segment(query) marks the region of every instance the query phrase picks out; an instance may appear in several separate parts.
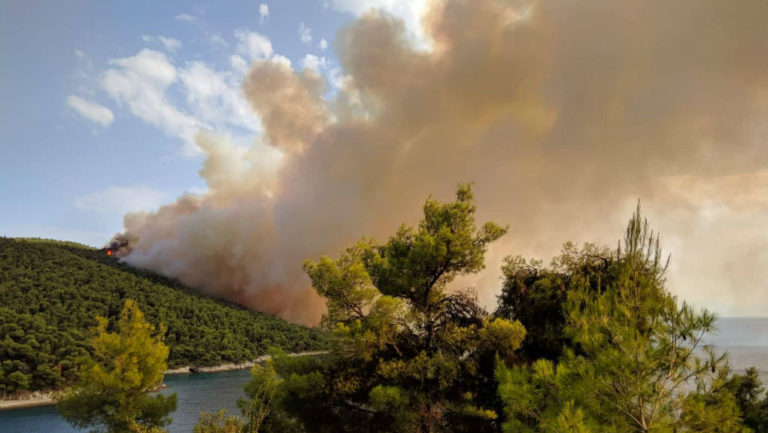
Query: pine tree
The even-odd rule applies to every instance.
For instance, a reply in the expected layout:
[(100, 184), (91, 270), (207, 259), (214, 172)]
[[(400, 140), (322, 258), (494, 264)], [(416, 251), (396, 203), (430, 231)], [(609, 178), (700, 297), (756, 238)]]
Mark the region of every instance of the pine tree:
[(59, 399), (58, 410), (67, 421), (77, 427), (94, 427), (99, 431), (114, 433), (130, 432), (142, 428), (162, 427), (171, 421), (167, 415), (176, 409), (176, 395), (165, 396), (160, 394), (153, 396), (146, 394), (161, 385), (166, 366), (169, 350), (163, 341), (163, 329), (156, 333), (154, 327), (146, 321), (136, 302), (126, 299), (115, 332), (108, 332), (108, 320), (99, 316), (95, 337), (91, 340), (92, 354), (84, 356), (79, 363), (79, 380), (75, 387), (68, 391)]
[(336, 260), (323, 256), (318, 262), (307, 261), (304, 267), (318, 293), (326, 299), (328, 312), (321, 323), (333, 333), (335, 339), (330, 353), (319, 357), (294, 358), (276, 357), (273, 365), (281, 379), (275, 397), (275, 407), (262, 425), (266, 431), (357, 432), (481, 432), (497, 430), (499, 405), (493, 372), (496, 358), (510, 358), (521, 342), (526, 332), (519, 323), (491, 317), (478, 304), (472, 290), (451, 291), (447, 285), (458, 276), (476, 272), (484, 267), (484, 255), (488, 245), (503, 235), (506, 229), (490, 222), (477, 229), (471, 186), (459, 186), (455, 202), (443, 203), (430, 199), (424, 204), (424, 217), (416, 228), (403, 226), (384, 244), (364, 240), (349, 248)]
[[(680, 304), (665, 288), (665, 274), (669, 259), (663, 257), (658, 236), (650, 231), (638, 208), (628, 224), (624, 240), (613, 255), (602, 255), (600, 272), (571, 274), (564, 304), (564, 331), (568, 339), (559, 360), (542, 359), (531, 366), (521, 365), (511, 368), (500, 365), (497, 372), (501, 395), (506, 405), (508, 431), (562, 431), (560, 420), (569, 419), (573, 421), (568, 432), (583, 429), (606, 432), (741, 431), (740, 415), (731, 394), (724, 390), (720, 393), (717, 377), (725, 371), (725, 358), (702, 344), (703, 337), (714, 328), (715, 317), (707, 311), (697, 311), (685, 303)], [(689, 392), (698, 383), (699, 389)]]
[[(221, 410), (215, 414), (204, 412), (201, 413), (198, 422), (194, 428), (194, 433), (243, 433), (247, 431), (244, 428), (242, 420), (234, 416), (227, 416), (226, 410)], [(256, 432), (259, 430), (254, 430), (252, 431)]]

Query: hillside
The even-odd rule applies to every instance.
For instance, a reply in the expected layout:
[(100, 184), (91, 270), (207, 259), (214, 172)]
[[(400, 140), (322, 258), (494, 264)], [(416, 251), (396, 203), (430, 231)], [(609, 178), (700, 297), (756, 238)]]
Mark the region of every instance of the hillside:
[(89, 348), (87, 343), (97, 315), (114, 320), (121, 310), (124, 299), (135, 299), (149, 321), (156, 325), (163, 324), (167, 329), (166, 342), (170, 345), (169, 368), (185, 365), (209, 366), (227, 362), (238, 362), (253, 359), (273, 346), (292, 352), (323, 348), (323, 336), (317, 331), (288, 323), (280, 319), (198, 294), (180, 283), (149, 272), (132, 268), (96, 249), (75, 243), (33, 239), (0, 238), (0, 394), (59, 387), (74, 379), (74, 361)]

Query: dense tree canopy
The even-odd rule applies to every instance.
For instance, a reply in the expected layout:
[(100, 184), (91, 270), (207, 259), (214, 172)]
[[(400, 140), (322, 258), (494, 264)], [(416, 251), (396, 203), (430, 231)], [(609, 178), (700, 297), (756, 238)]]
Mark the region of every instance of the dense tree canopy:
[(504, 280), (496, 314), (501, 317), (513, 317), (524, 325), (527, 331), (527, 335), (518, 356), (529, 363), (541, 359), (557, 360), (561, 356), (564, 349), (574, 347), (572, 339), (565, 331), (566, 319), (564, 305), (570, 292), (575, 289), (587, 285), (591, 290), (596, 291), (612, 259), (612, 253), (607, 249), (588, 244), (581, 249), (569, 242), (564, 245), (561, 255), (554, 259), (550, 267), (544, 267), (541, 260), (527, 260), (520, 256), (511, 256), (506, 258), (502, 267)]
[(323, 256), (318, 262), (306, 261), (305, 269), (318, 293), (327, 300), (328, 312), (322, 323), (336, 335), (331, 352), (325, 356), (296, 359), (276, 356), (274, 367), (281, 380), (275, 392), (274, 407), (262, 423), (262, 431), (364, 432), (472, 432), (495, 431), (498, 425), (498, 402), (493, 371), (496, 358), (509, 358), (525, 336), (525, 329), (518, 323), (490, 316), (479, 306), (472, 290), (449, 291), (446, 286), (458, 276), (482, 270), (486, 247), (505, 233), (505, 228), (489, 222), (478, 229), (475, 224), (473, 195), (470, 186), (459, 186), (455, 202), (443, 203), (430, 199), (424, 204), (424, 217), (416, 228), (402, 226), (385, 244), (364, 240), (349, 248), (336, 260)]
[[(758, 370), (754, 367), (750, 367), (742, 374), (734, 374), (724, 379), (720, 377), (721, 390), (731, 393), (734, 397), (742, 415), (744, 425), (749, 428), (755, 433), (768, 433), (768, 398), (762, 385), (758, 375)], [(725, 376), (725, 372), (721, 372), (721, 376)]]
[(304, 264), (317, 292), (327, 300), (328, 312), (322, 322), (335, 336), (330, 354), (299, 360), (277, 355), (273, 364), (255, 369), (243, 408), (259, 414), (257, 430), (264, 432), (485, 432), (556, 432), (589, 433), (744, 432), (765, 429), (768, 405), (755, 373), (730, 376), (725, 358), (701, 343), (714, 326), (714, 315), (680, 303), (665, 288), (666, 265), (658, 240), (641, 217), (639, 208), (629, 223), (623, 244), (615, 251), (590, 245), (579, 248), (568, 242), (551, 266), (510, 256), (503, 265), (504, 283), (495, 315), (488, 315), (478, 306), (471, 291), (446, 289), (455, 276), (480, 270), (486, 245), (503, 234), (504, 229), (491, 223), (476, 229), (470, 188), (460, 186), (455, 203), (427, 201), (419, 228), (402, 227), (384, 245), (366, 239), (345, 250), (336, 261), (326, 256)]
[[(151, 324), (167, 323), (169, 349), (137, 351), (131, 360), (169, 358), (169, 362), (201, 364), (251, 358), (273, 345), (273, 360), (253, 368), (251, 381), (244, 387), (247, 398), (240, 401), (243, 418), (204, 413), (195, 431), (231, 433), (429, 432), (722, 433), (768, 432), (768, 400), (754, 369), (731, 375), (726, 358), (702, 343), (715, 324), (714, 315), (679, 302), (665, 287), (666, 261), (656, 236), (636, 211), (617, 250), (567, 243), (551, 265), (509, 256), (502, 267), (504, 280), (496, 313), (488, 314), (478, 303), (473, 289), (449, 286), (458, 276), (482, 270), (486, 248), (507, 231), (493, 222), (477, 228), (471, 186), (459, 186), (455, 202), (426, 201), (418, 227), (401, 226), (384, 244), (364, 238), (333, 259), (326, 256), (304, 262), (304, 269), (329, 309), (321, 322), (330, 337), (191, 293), (175, 282), (127, 267), (91, 249), (72, 244), (0, 239), (0, 355), (0, 385), (10, 390), (59, 385), (72, 376), (76, 358), (87, 359), (78, 390), (64, 405), (83, 426), (88, 414), (99, 413), (103, 425), (110, 415), (118, 419), (116, 431), (158, 432), (171, 403), (142, 394), (157, 378), (150, 373), (145, 381), (121, 368), (97, 369), (128, 349), (159, 347), (149, 324), (136, 320), (140, 304)], [(82, 391), (109, 385), (128, 387), (146, 397), (115, 411), (126, 400)], [(98, 321), (98, 335), (89, 346), (85, 328), (94, 326), (93, 312), (103, 312), (113, 318)], [(290, 357), (286, 351), (330, 346), (329, 352), (307, 357)], [(122, 337), (107, 331), (131, 329), (130, 321), (144, 323)], [(139, 303), (128, 303), (121, 317), (114, 307), (134, 296)]]
[(164, 329), (157, 330), (145, 320), (135, 301), (126, 300), (118, 321), (116, 332), (107, 332), (108, 320), (102, 317), (98, 318), (97, 335), (89, 341), (93, 354), (84, 355), (78, 362), (78, 383), (64, 393), (59, 400), (57, 407), (62, 416), (70, 423), (78, 427), (96, 427), (96, 431), (105, 431), (111, 433), (129, 433), (136, 430), (135, 426), (162, 427), (171, 421), (167, 415), (176, 409), (176, 395), (148, 394), (162, 383), (169, 351), (163, 340)]
[(77, 244), (43, 240), (0, 238), (0, 396), (22, 390), (35, 390), (61, 387), (75, 378), (74, 360), (89, 352), (88, 340), (90, 331), (96, 324), (95, 315), (106, 317), (111, 325), (115, 323), (125, 299), (135, 299), (151, 324), (163, 323), (167, 330), (166, 342), (170, 347), (168, 366), (194, 365), (203, 366), (250, 360), (265, 353), (269, 347), (279, 347), (291, 352), (321, 348), (325, 345), (321, 333), (263, 314), (201, 295), (175, 281), (130, 267), (96, 249)]
[[(710, 348), (701, 346), (704, 335), (713, 329), (714, 315), (679, 303), (664, 287), (664, 278), (667, 262), (663, 259), (658, 239), (641, 218), (639, 208), (628, 225), (623, 245), (612, 253), (589, 246), (580, 251), (568, 245), (564, 254), (548, 270), (526, 269), (523, 262), (513, 258), (507, 265), (516, 269), (508, 273), (500, 311), (515, 317), (531, 314), (524, 308), (532, 306), (542, 319), (553, 313), (547, 325), (534, 335), (543, 339), (545, 345), (529, 344), (529, 358), (540, 355), (542, 359), (509, 368), (501, 363), (498, 368), (501, 396), (506, 405), (506, 432), (600, 431), (605, 432), (743, 432), (738, 404), (724, 382), (724, 357), (717, 357)], [(688, 392), (695, 383), (698, 388)]]

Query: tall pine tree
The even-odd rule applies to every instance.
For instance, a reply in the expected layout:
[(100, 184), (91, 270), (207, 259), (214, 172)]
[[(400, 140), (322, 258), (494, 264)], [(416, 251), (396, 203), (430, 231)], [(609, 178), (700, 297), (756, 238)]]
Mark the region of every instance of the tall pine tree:
[[(583, 272), (583, 266), (576, 267), (579, 271), (569, 275), (567, 292), (563, 296), (563, 328), (566, 340), (558, 360), (545, 359), (511, 368), (499, 365), (497, 372), (500, 393), (506, 405), (506, 431), (525, 432), (597, 431), (606, 432), (673, 432), (692, 431), (737, 432), (742, 430), (739, 411), (731, 394), (722, 388), (719, 373), (725, 371), (724, 357), (717, 357), (711, 348), (702, 344), (703, 338), (714, 326), (714, 316), (706, 311), (697, 311), (685, 303), (680, 304), (665, 288), (665, 274), (669, 260), (663, 257), (658, 236), (648, 229), (639, 207), (628, 223), (624, 241), (613, 254), (602, 254), (589, 260), (600, 265), (591, 272)], [(593, 253), (599, 250), (587, 247), (586, 252)]]
[(161, 427), (171, 422), (167, 415), (176, 409), (176, 394), (165, 396), (161, 394), (152, 396), (146, 393), (161, 385), (170, 348), (163, 343), (163, 331), (155, 333), (154, 327), (146, 321), (136, 302), (126, 300), (119, 319), (116, 332), (109, 332), (107, 319), (99, 317), (95, 336), (91, 341), (93, 355), (87, 355), (80, 360), (79, 379), (78, 384), (59, 398), (58, 409), (65, 420), (77, 427), (92, 427), (99, 431), (114, 433), (132, 432), (143, 428), (153, 432), (155, 427)]

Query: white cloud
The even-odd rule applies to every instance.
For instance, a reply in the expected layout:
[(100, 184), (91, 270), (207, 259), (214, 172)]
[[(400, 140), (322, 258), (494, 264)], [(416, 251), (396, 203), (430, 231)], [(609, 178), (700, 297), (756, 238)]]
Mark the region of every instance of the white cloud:
[(234, 55), (230, 56), (230, 65), (233, 70), (238, 73), (243, 75), (247, 72), (248, 64), (244, 58), (239, 55)]
[(210, 37), (210, 41), (212, 45), (219, 47), (226, 47), (229, 45), (227, 41), (222, 37), (219, 35), (214, 34)]
[(325, 51), (328, 47), (328, 43), (326, 39), (324, 38), (322, 38), (319, 43), (318, 45), (321, 50)]
[(358, 16), (363, 14), (373, 9), (380, 10), (400, 18), (404, 21), (409, 34), (412, 40), (420, 47), (425, 47), (429, 46), (429, 42), (421, 26), (421, 18), (427, 9), (428, 0), (332, 0), (332, 5), (336, 10), (351, 13)]
[(200, 122), (213, 126), (216, 131), (231, 126), (242, 128), (250, 132), (258, 132), (261, 128), (260, 122), (241, 92), (242, 74), (225, 71), (217, 71), (210, 66), (200, 61), (188, 62), (185, 68), (179, 70), (179, 77), (185, 88), (186, 101), (195, 116)]
[(270, 12), (268, 4), (262, 2), (259, 6), (260, 22), (263, 23), (266, 17), (268, 17)]
[(161, 42), (166, 49), (167, 50), (172, 52), (177, 50), (183, 45), (180, 41), (173, 38), (164, 37), (162, 36), (158, 36), (159, 41)]
[[(136, 56), (109, 60), (109, 63), (118, 67), (126, 74), (131, 74), (148, 81), (149, 85), (165, 87), (174, 82), (177, 78), (176, 68), (172, 65), (164, 54), (160, 52), (148, 49), (143, 49)], [(110, 71), (115, 71), (115, 69), (111, 69)]]
[(73, 95), (68, 96), (66, 101), (68, 106), (78, 113), (81, 116), (86, 119), (99, 124), (105, 127), (110, 125), (113, 122), (114, 118), (112, 111), (108, 108), (95, 102)]
[(194, 134), (205, 124), (177, 109), (165, 95), (166, 89), (178, 79), (177, 70), (168, 60), (164, 54), (153, 50), (145, 49), (132, 57), (109, 60), (114, 67), (103, 73), (100, 86), (119, 104), (126, 104), (132, 113), (146, 122), (162, 129), (166, 134), (180, 138), (186, 142), (186, 153), (193, 154), (199, 152), (194, 141)]
[(168, 196), (163, 192), (152, 188), (141, 186), (130, 186), (126, 187), (112, 186), (103, 190), (95, 192), (76, 198), (75, 203), (76, 207), (80, 209), (100, 213), (122, 215), (129, 212), (146, 211), (157, 209)]
[[(336, 67), (329, 70), (327, 75), (328, 81), (334, 89), (338, 90), (344, 88), (351, 79), (352, 78), (348, 75), (343, 74), (341, 68)], [(356, 94), (356, 92), (352, 92), (350, 96), (354, 98), (360, 96)]]
[[(236, 137), (251, 138), (261, 130), (260, 119), (254, 114), (241, 89), (243, 77), (247, 70), (247, 61), (239, 55), (230, 56), (231, 70), (217, 70), (214, 66), (201, 61), (190, 61), (176, 68), (162, 52), (145, 49), (132, 57), (110, 60), (112, 67), (101, 75), (101, 86), (118, 104), (127, 106), (131, 113), (147, 123), (157, 127), (170, 136), (180, 138), (186, 144), (183, 150), (186, 155), (200, 154), (200, 150), (194, 137), (202, 128), (231, 133)], [(246, 34), (245, 41), (250, 39), (251, 34)]]
[(299, 37), (302, 42), (306, 44), (310, 44), (312, 41), (312, 34), (311, 36), (312, 29), (306, 26), (305, 23), (301, 22), (299, 26), (298, 33)]
[[(108, 68), (99, 74), (96, 87), (104, 91), (116, 104), (147, 124), (157, 127), (168, 136), (180, 139), (185, 144), (181, 153), (191, 156), (200, 154), (201, 150), (194, 137), (203, 129), (230, 135), (238, 144), (252, 141), (262, 130), (261, 122), (242, 92), (242, 83), (251, 61), (265, 59), (292, 67), (289, 59), (273, 52), (271, 41), (260, 33), (246, 29), (239, 29), (234, 32), (235, 52), (228, 56), (229, 64), (220, 70), (212, 63), (200, 60), (175, 60), (162, 51), (146, 48), (132, 56), (110, 60)], [(317, 70), (328, 67), (325, 57), (309, 56), (303, 62), (304, 66)], [(144, 35), (142, 39), (168, 45), (168, 41), (163, 42), (160, 36)], [(221, 45), (227, 42), (222, 38), (215, 39), (209, 33), (210, 43)], [(181, 46), (170, 43), (169, 48)]]
[(77, 79), (78, 83), (75, 93), (76, 93), (93, 98), (94, 94), (94, 88), (98, 87), (98, 85), (93, 78), (94, 64), (86, 52), (76, 48), (74, 52), (77, 58), (77, 62), (72, 76)]
[(152, 42), (157, 41), (161, 43), (168, 52), (174, 52), (180, 48), (182, 44), (179, 40), (172, 38), (161, 36), (142, 35), (142, 39), (146, 42)]
[(269, 60), (273, 62), (282, 64), (290, 68), (292, 67), (292, 62), (286, 57), (282, 55), (275, 55)]
[(256, 32), (249, 31), (246, 29), (239, 29), (234, 32), (235, 37), (239, 42), (237, 49), (239, 54), (244, 55), (252, 60), (267, 58), (271, 57), (273, 53), (271, 42), (268, 38)]
[(197, 18), (189, 14), (183, 13), (182, 14), (176, 15), (175, 18), (176, 20), (189, 23), (197, 21)]
[(303, 59), (302, 66), (307, 69), (312, 69), (318, 72), (321, 68), (325, 68), (327, 65), (327, 59), (324, 57), (319, 57), (315, 55), (311, 54), (307, 54)]

